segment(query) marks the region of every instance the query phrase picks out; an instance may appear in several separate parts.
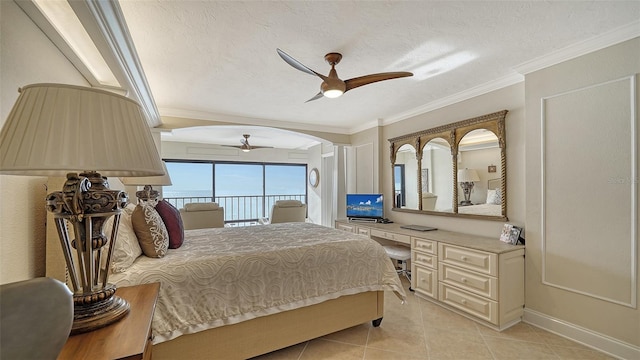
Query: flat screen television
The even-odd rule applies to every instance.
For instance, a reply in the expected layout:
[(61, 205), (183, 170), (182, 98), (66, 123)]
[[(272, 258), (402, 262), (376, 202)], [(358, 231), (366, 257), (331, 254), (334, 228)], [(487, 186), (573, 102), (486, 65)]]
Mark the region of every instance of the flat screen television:
[(382, 219), (384, 206), (383, 203), (383, 194), (346, 194), (346, 214), (348, 218)]

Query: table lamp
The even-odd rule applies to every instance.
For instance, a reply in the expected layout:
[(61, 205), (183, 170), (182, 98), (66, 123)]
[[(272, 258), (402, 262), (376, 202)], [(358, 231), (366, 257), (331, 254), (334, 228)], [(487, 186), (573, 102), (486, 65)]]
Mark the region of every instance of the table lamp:
[[(141, 108), (135, 101), (110, 92), (86, 87), (58, 84), (32, 84), (19, 89), (20, 94), (0, 133), (0, 175), (67, 176), (62, 191), (50, 193), (46, 198), (46, 209), (53, 214), (67, 268), (70, 284), (73, 290), (74, 312), (73, 334), (94, 330), (118, 321), (129, 312), (129, 303), (115, 295), (116, 286), (108, 283), (109, 270), (122, 208), (126, 206), (128, 200), (126, 192), (109, 189), (106, 176), (150, 176), (163, 174), (163, 167)], [(105, 236), (104, 224), (110, 216), (114, 216), (111, 239)]]
[(474, 182), (480, 181), (477, 171), (473, 169), (468, 169), (466, 168), (458, 170), (457, 177), (457, 181), (459, 182), (464, 194), (464, 200), (459, 204), (463, 206), (472, 205), (470, 198), (470, 194), (474, 186)]
[(156, 189), (155, 191), (152, 186), (168, 186), (173, 185), (167, 169), (166, 164), (163, 160), (162, 164), (164, 171), (164, 175), (160, 176), (131, 177), (121, 177), (120, 180), (124, 185), (131, 186), (144, 186), (143, 190), (137, 191), (136, 196), (140, 203), (148, 202), (155, 203), (158, 201), (159, 193)]

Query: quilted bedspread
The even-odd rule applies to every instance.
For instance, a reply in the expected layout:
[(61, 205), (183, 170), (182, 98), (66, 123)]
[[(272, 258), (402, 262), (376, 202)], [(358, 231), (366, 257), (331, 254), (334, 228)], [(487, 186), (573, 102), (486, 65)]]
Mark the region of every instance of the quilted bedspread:
[(190, 230), (185, 231), (185, 242), (179, 249), (170, 250), (164, 258), (139, 257), (126, 272), (111, 275), (110, 281), (118, 286), (127, 286), (155, 282), (162, 283), (153, 322), (154, 343), (159, 343), (182, 335), (315, 304), (342, 296), (368, 291), (387, 290), (394, 291), (401, 301), (405, 299), (405, 293), (391, 261), (378, 243), (364, 236), (309, 223), (287, 223), (259, 226)]

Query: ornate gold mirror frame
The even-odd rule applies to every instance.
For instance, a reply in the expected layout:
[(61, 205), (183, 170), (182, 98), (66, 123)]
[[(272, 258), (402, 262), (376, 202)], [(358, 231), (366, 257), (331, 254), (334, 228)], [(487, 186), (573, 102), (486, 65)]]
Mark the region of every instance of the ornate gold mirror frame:
[[(429, 214), (429, 215), (450, 216), (501, 221), (507, 221), (506, 146), (505, 121), (507, 110), (497, 112), (390, 139), (390, 156), (392, 180), (393, 211)], [(448, 143), (451, 154), (451, 169), (445, 169), (453, 173), (439, 175), (453, 180), (448, 189), (441, 189), (446, 195), (435, 209), (425, 209), (423, 189), (429, 181), (423, 182), (423, 174), (429, 175), (429, 168), (423, 168), (423, 158), (425, 146), (433, 139), (437, 139), (443, 144)], [(415, 151), (415, 157), (417, 161), (416, 178), (417, 184), (426, 184), (417, 186), (417, 208), (408, 208), (397, 202), (406, 195), (413, 197), (413, 193), (400, 196), (396, 188), (396, 161), (398, 157), (398, 150), (405, 144), (412, 146)], [(465, 198), (461, 201), (460, 196), (466, 190), (459, 190), (463, 183), (458, 184), (458, 170), (462, 170), (461, 162), (464, 156), (463, 147), (474, 147), (486, 150), (494, 147), (495, 158), (487, 158), (484, 167), (472, 170), (474, 174), (470, 182), (464, 182), (465, 186), (472, 188), (464, 193)], [(463, 138), (474, 130), (485, 130), (489, 138), (498, 138), (487, 145), (461, 145)], [(477, 183), (480, 191), (485, 191), (486, 194), (479, 192), (474, 195), (480, 202), (469, 202), (469, 195)], [(414, 175), (405, 173), (405, 178)], [(452, 199), (449, 205), (449, 195)]]

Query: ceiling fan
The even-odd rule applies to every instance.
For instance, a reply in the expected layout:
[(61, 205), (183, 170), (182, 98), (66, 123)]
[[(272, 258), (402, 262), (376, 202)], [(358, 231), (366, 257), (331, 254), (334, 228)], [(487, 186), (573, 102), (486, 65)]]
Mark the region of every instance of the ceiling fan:
[(404, 77), (413, 76), (412, 72), (391, 72), (371, 74), (346, 80), (341, 80), (338, 76), (335, 67), (343, 57), (340, 53), (329, 53), (325, 55), (325, 60), (331, 65), (331, 69), (329, 75), (325, 76), (307, 67), (280, 49), (276, 49), (280, 57), (291, 66), (299, 70), (308, 74), (318, 76), (323, 80), (320, 92), (306, 102), (315, 100), (324, 96), (330, 98), (336, 98), (340, 96), (345, 92), (355, 88), (375, 82)]
[(251, 150), (262, 148), (274, 148), (270, 146), (254, 146), (250, 145), (248, 140), (250, 136), (249, 134), (243, 134), (243, 139), (239, 140), (242, 145), (237, 146), (231, 145), (223, 145), (225, 146), (238, 148), (240, 149), (244, 152), (248, 152)]

